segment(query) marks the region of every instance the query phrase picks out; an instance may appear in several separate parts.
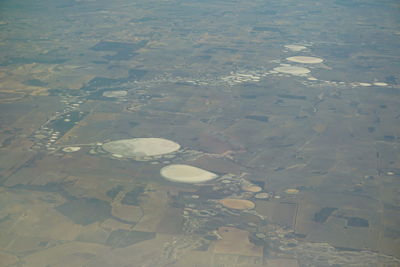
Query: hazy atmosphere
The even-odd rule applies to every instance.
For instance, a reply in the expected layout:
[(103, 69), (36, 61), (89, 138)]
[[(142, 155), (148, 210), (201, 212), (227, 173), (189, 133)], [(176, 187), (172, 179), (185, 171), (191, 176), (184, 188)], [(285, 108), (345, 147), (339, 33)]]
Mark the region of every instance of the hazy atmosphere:
[(22, 267), (293, 267), (400, 266), (400, 2), (395, 0), (338, 0), (326, 1), (296, 0), (34, 0), (0, 0), (0, 266)]

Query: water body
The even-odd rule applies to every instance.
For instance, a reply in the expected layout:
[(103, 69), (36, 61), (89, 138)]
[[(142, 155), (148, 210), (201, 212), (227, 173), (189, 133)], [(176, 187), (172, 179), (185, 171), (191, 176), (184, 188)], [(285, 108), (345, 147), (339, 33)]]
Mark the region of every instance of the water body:
[(400, 117), (399, 2), (394, 0), (280, 1), (145, 1), (35, 0), (19, 1), (3, 0), (0, 7), (0, 266), (60, 266), (70, 262), (72, 266), (186, 266), (400, 266), (399, 142), (400, 138)]

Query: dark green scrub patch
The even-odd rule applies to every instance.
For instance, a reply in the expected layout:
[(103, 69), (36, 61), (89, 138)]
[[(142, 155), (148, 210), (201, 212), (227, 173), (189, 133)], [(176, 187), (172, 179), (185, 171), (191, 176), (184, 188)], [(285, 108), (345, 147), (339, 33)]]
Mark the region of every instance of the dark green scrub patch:
[(258, 121), (263, 122), (268, 122), (269, 120), (268, 116), (256, 115), (249, 115), (244, 118), (254, 120)]
[(105, 89), (102, 91), (120, 90), (124, 90), (121, 87), (124, 83), (136, 81), (140, 80), (142, 77), (146, 75), (148, 71), (139, 69), (130, 69), (128, 72), (128, 76), (126, 77), (119, 78), (113, 79), (115, 78), (99, 77), (95, 77), (82, 87), (81, 90), (88, 91), (95, 91), (101, 89)]
[(369, 223), (368, 220), (362, 218), (356, 217), (348, 217), (346, 218), (347, 222), (347, 226), (356, 227), (369, 227)]
[(124, 197), (121, 202), (122, 204), (129, 205), (133, 205), (138, 206), (140, 203), (140, 197), (144, 191), (145, 187), (143, 186), (138, 186), (131, 191), (126, 193)]
[(123, 186), (119, 185), (117, 185), (106, 192), (106, 195), (112, 199), (113, 199), (117, 196), (119, 192), (123, 190)]
[(89, 91), (93, 91), (98, 89), (101, 88), (119, 85), (120, 83), (124, 82), (119, 79), (114, 79), (103, 77), (95, 77), (89, 81), (86, 85), (81, 88), (81, 90)]
[(75, 126), (75, 124), (84, 118), (87, 114), (88, 113), (81, 113), (78, 111), (72, 111), (72, 112), (65, 114), (64, 114), (53, 121), (48, 125), (48, 126), (56, 131), (60, 132), (62, 136), (63, 135)]
[(105, 201), (99, 199), (91, 198), (74, 198), (57, 207), (56, 209), (65, 216), (72, 220), (75, 224), (86, 225), (99, 221), (103, 221), (111, 216), (111, 207), (109, 203)]
[(301, 100), (305, 100), (308, 98), (305, 96), (294, 95), (286, 94), (278, 94), (278, 97), (288, 99)]
[(101, 41), (91, 48), (92, 50), (97, 51), (107, 51), (116, 52), (112, 55), (107, 55), (103, 57), (107, 60), (128, 60), (132, 58), (138, 54), (134, 52), (143, 47), (147, 44), (147, 41), (143, 41), (136, 43), (115, 42), (105, 41)]
[(314, 217), (314, 221), (317, 222), (322, 223), (326, 222), (329, 217), (337, 208), (327, 207), (323, 207), (319, 212), (315, 213)]
[(49, 84), (38, 79), (30, 79), (32, 80), (27, 80), (23, 82), (25, 85), (32, 86), (44, 87), (48, 85)]
[(107, 239), (105, 243), (107, 245), (116, 248), (124, 248), (137, 243), (147, 240), (153, 239), (156, 235), (154, 232), (131, 231), (119, 229), (112, 232), (111, 233)]

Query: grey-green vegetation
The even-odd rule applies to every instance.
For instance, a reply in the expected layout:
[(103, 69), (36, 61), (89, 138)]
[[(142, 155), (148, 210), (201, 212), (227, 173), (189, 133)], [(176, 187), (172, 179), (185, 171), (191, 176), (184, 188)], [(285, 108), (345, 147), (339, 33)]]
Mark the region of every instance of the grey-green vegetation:
[(323, 1), (302, 0), (238, 1), (66, 0), (2, 0), (0, 6), (0, 231), (0, 266), (15, 266), (183, 266), (400, 266), (399, 143), (400, 70), (399, 51), (399, 5), (397, 1), (347, 0)]

